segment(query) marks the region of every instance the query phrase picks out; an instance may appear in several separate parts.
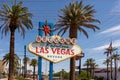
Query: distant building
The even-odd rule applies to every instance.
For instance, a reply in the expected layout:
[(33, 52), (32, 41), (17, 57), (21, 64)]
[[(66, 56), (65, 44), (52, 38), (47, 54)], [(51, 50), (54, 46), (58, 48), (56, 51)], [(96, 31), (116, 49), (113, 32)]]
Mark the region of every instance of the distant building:
[(7, 66), (3, 65), (3, 61), (1, 59), (0, 62), (0, 73), (4, 73), (5, 72), (6, 73), (7, 72), (6, 67)]
[[(107, 80), (107, 69), (105, 68), (95, 68), (94, 71), (94, 76), (100, 77), (104, 77), (104, 80)], [(120, 74), (120, 70), (117, 70), (117, 80), (120, 80), (120, 76), (119, 76)], [(109, 75), (109, 80), (111, 76), (111, 71), (109, 67), (108, 71)], [(113, 77), (112, 75), (113, 79), (114, 80), (115, 72), (114, 73), (114, 69), (113, 67), (112, 73)], [(82, 71), (86, 71), (87, 69), (86, 68), (82, 68)], [(76, 71), (76, 74), (79, 75), (78, 71)]]
[(32, 70), (27, 70), (27, 74), (30, 75), (34, 74), (33, 73)]

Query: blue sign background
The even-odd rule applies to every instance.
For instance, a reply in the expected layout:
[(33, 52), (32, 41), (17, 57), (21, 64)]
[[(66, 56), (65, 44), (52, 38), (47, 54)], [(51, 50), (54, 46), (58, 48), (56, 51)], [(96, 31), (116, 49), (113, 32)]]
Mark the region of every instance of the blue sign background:
[[(38, 57), (38, 70), (39, 80), (42, 80), (42, 58), (40, 57)], [(43, 26), (47, 23), (45, 22), (39, 22), (39, 28), (41, 29), (37, 30), (39, 31), (39, 36), (41, 36), (42, 38), (43, 34), (43, 30), (41, 28), (43, 28)], [(50, 66), (49, 69), (50, 69), (49, 72), (50, 70), (49, 80), (52, 80), (53, 78), (53, 64), (54, 63), (50, 62)], [(50, 36), (54, 35), (53, 34), (53, 31), (52, 31), (54, 27), (52, 23), (48, 23), (49, 28), (50, 26), (51, 31), (50, 32)]]

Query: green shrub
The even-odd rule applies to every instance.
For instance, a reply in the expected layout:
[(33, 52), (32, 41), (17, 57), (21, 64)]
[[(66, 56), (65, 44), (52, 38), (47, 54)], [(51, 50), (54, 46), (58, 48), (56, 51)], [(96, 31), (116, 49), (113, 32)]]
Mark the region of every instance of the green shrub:
[(26, 79), (23, 77), (16, 77), (16, 80), (28, 80), (30, 79)]
[(104, 77), (100, 76), (97, 80), (104, 80)]
[(94, 79), (97, 80), (104, 80), (104, 77), (102, 76), (95, 76)]
[(91, 77), (90, 72), (84, 71), (82, 72), (81, 73), (77, 78), (76, 76), (76, 80), (87, 80), (91, 79)]

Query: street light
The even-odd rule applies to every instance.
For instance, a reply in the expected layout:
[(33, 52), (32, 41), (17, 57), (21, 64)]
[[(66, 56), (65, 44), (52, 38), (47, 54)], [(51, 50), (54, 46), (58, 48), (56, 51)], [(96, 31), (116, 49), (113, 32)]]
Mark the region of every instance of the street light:
[(85, 56), (84, 52), (83, 54), (82, 52), (81, 54), (76, 56), (76, 60), (79, 60), (79, 75), (81, 72), (81, 58)]
[(27, 67), (26, 58), (26, 45), (24, 45), (24, 78), (26, 78), (27, 71)]

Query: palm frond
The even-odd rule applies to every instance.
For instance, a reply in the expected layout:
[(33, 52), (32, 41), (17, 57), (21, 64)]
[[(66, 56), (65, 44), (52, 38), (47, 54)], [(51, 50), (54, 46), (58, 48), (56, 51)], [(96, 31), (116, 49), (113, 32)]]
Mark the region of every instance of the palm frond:
[(98, 30), (101, 29), (97, 26), (92, 24), (82, 24), (82, 26), (93, 30), (94, 31), (96, 31), (97, 28)]
[[(65, 32), (72, 27), (70, 26), (73, 25), (78, 26), (73, 28), (78, 28), (79, 31), (84, 33), (84, 35), (88, 38), (87, 30), (86, 32), (82, 27), (88, 28), (93, 30), (94, 31), (101, 29), (97, 26), (92, 23), (100, 23), (100, 21), (96, 19), (95, 20), (93, 16), (94, 14), (95, 13), (96, 13), (95, 9), (92, 8), (95, 6), (87, 5), (83, 5), (83, 1), (78, 2), (77, 0), (76, 2), (72, 3), (70, 3), (67, 7), (66, 5), (63, 9), (59, 10), (61, 11), (61, 14), (59, 16), (58, 23), (55, 25), (57, 26), (55, 30), (55, 31), (59, 29), (58, 34), (62, 33), (63, 32), (62, 36), (64, 33), (65, 35)], [(68, 26), (67, 30), (66, 29), (65, 27)], [(77, 33), (76, 31), (75, 33)]]
[(83, 28), (79, 27), (78, 28), (78, 29), (81, 33), (82, 31), (84, 35), (88, 38), (89, 37), (88, 34)]
[(60, 36), (63, 36), (65, 32), (68, 28), (69, 27), (65, 27), (63, 28), (58, 31), (58, 35), (60, 35), (61, 32), (63, 34)]
[(0, 21), (4, 21), (4, 25), (0, 25), (5, 28), (1, 28), (2, 30), (2, 35), (4, 32), (6, 36), (7, 32), (9, 32), (10, 28), (12, 28), (17, 29), (18, 27), (18, 32), (20, 32), (20, 30), (23, 37), (26, 35), (24, 35), (25, 33), (25, 29), (23, 31), (23, 28), (26, 28), (29, 30), (33, 28), (33, 25), (31, 20), (32, 16), (31, 12), (30, 14), (27, 7), (22, 7), (23, 2), (22, 4), (22, 2), (17, 2), (19, 3), (14, 2), (12, 6), (10, 6), (6, 3), (3, 3), (3, 6), (1, 11), (0, 12)]

